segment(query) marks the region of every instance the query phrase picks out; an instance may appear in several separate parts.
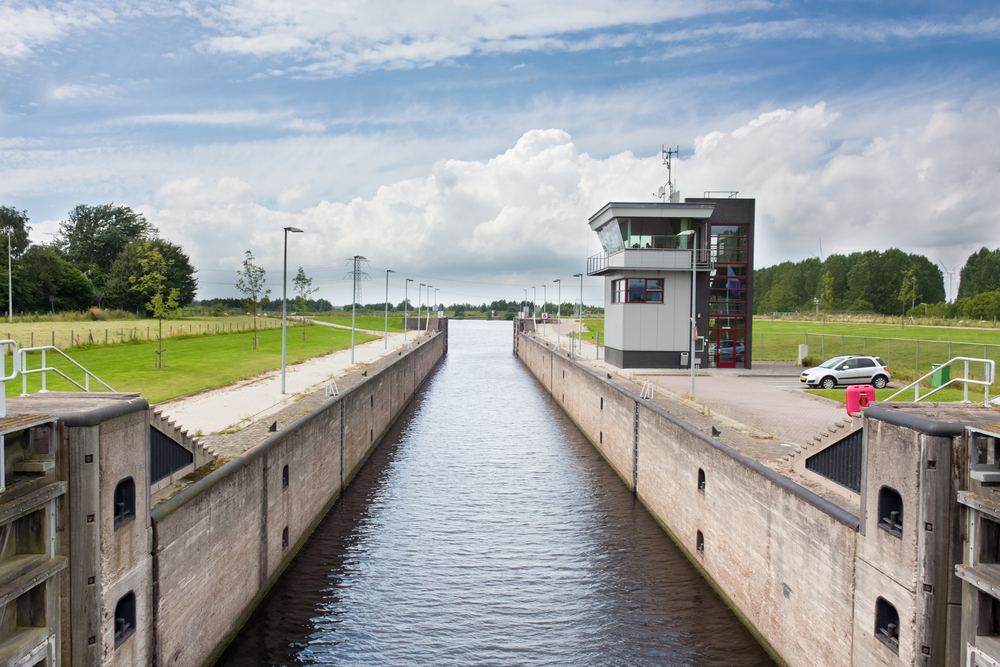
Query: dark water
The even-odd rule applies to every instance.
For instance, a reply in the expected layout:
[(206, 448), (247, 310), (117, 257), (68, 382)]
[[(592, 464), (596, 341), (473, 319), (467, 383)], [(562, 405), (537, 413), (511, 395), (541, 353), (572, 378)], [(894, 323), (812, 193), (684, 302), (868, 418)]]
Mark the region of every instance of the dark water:
[(511, 353), (511, 323), (453, 322), (448, 356), (234, 641), (219, 664), (229, 666), (321, 664), (394, 665), (770, 665), (774, 663), (547, 394)]

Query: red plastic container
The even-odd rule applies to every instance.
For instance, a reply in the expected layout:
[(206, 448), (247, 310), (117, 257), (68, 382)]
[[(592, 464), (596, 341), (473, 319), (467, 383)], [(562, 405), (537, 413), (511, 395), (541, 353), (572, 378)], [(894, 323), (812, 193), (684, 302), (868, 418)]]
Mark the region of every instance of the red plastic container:
[(851, 385), (846, 390), (846, 410), (849, 415), (861, 413), (862, 409), (867, 407), (876, 401), (876, 389), (871, 385)]

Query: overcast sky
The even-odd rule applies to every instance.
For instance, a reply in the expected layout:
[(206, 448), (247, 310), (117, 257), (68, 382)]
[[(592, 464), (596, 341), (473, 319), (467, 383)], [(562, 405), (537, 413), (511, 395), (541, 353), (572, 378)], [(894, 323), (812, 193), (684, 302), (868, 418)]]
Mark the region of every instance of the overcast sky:
[[(577, 274), (600, 247), (586, 220), (608, 201), (650, 201), (667, 176), (659, 155), (662, 144), (681, 147), (677, 174), (682, 196), (700, 196), (706, 190), (733, 190), (757, 200), (757, 266), (838, 252), (899, 247), (953, 267), (981, 246), (1000, 247), (1000, 9), (995, 2), (812, 2), (749, 0), (452, 1), (337, 3), (328, 0), (112, 1), (27, 2), (0, 1), (0, 204), (28, 210), (35, 242), (47, 242), (75, 204), (125, 203), (144, 213), (164, 237), (183, 246), (199, 270), (199, 297), (234, 296), (235, 271), (245, 250), (254, 251), (279, 295), (283, 226), (306, 230), (289, 238), (289, 271), (303, 265), (334, 304), (350, 303), (346, 258), (359, 253), (372, 261), (364, 302), (383, 300), (386, 269), (394, 269), (389, 298), (401, 301), (403, 278), (434, 284), (443, 303), (523, 298), (523, 288), (564, 279), (563, 300), (579, 295)], [(585, 300), (600, 303), (601, 281), (588, 278)]]

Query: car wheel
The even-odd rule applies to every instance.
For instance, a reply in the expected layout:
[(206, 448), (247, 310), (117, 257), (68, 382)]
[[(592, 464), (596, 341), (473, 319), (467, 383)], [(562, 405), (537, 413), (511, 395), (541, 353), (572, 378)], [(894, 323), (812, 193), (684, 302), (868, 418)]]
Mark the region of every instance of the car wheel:
[(878, 376), (873, 379), (872, 385), (877, 389), (883, 389), (887, 384), (887, 379), (883, 376)]
[(835, 388), (836, 382), (834, 378), (829, 376), (822, 379), (821, 386), (825, 389), (829, 390)]

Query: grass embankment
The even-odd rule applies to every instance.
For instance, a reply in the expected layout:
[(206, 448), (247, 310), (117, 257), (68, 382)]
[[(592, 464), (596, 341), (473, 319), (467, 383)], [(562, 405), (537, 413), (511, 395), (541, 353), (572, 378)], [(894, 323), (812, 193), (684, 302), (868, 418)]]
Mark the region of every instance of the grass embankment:
[[(921, 375), (931, 370), (931, 363), (942, 363), (958, 356), (981, 358), (986, 354), (989, 359), (1000, 362), (1000, 335), (995, 331), (958, 328), (938, 328), (910, 326), (903, 328), (873, 324), (789, 322), (754, 320), (753, 361), (794, 361), (797, 357), (798, 344), (808, 344), (811, 359), (822, 361), (841, 354), (866, 354), (880, 357), (888, 363), (895, 379), (901, 380), (906, 371), (918, 371)], [(970, 376), (982, 378), (982, 366), (979, 364), (972, 364)], [(961, 366), (953, 365), (952, 376), (961, 371)]]
[[(141, 319), (82, 321), (35, 321), (26, 318), (23, 323), (16, 319), (12, 324), (0, 320), (0, 335), (7, 339), (16, 340), (20, 348), (51, 345), (67, 350), (73, 345), (91, 343), (99, 344), (115, 344), (134, 338), (144, 340), (156, 338), (159, 325), (157, 320)], [(173, 334), (180, 335), (244, 331), (253, 327), (253, 320), (249, 317), (206, 317), (202, 318), (181, 318), (163, 321), (163, 335), (165, 339)], [(280, 328), (281, 318), (262, 317), (257, 319), (258, 330)], [(69, 342), (72, 334), (73, 343)]]
[[(152, 403), (223, 385), (281, 367), (281, 332), (280, 327), (259, 331), (259, 350), (252, 350), (252, 332), (245, 332), (222, 335), (185, 335), (164, 341), (167, 368), (154, 369), (154, 352), (157, 348), (156, 340), (117, 345), (94, 344), (68, 350), (69, 356), (120, 392), (139, 392)], [(301, 330), (289, 329), (287, 339), (287, 363), (294, 363), (349, 347), (351, 331), (328, 327), (314, 326), (308, 328), (307, 341), (302, 341)], [(58, 368), (83, 385), (83, 373), (57, 354), (49, 353), (46, 360), (48, 365)], [(77, 391), (69, 382), (50, 372), (47, 379), (47, 389)], [(41, 389), (41, 374), (28, 375), (28, 393), (34, 393)], [(21, 380), (7, 383), (7, 397), (21, 394)], [(29, 368), (39, 368), (41, 356), (34, 354), (29, 357)], [(358, 333), (355, 338), (358, 344), (378, 338), (371, 335)], [(104, 388), (91, 379), (91, 389), (96, 391)]]
[[(355, 325), (357, 329), (363, 329), (379, 331), (385, 331), (385, 316), (359, 316), (356, 317)], [(349, 314), (345, 316), (337, 315), (324, 315), (310, 316), (315, 320), (350, 327), (352, 326), (352, 318)], [(390, 314), (388, 321), (388, 328), (389, 332), (402, 332), (402, 316), (394, 316)], [(416, 313), (414, 312), (409, 315), (409, 319), (415, 323), (417, 318)]]
[[(964, 394), (961, 385), (951, 385), (935, 393), (926, 401), (931, 402), (957, 402), (963, 400)], [(846, 389), (836, 389), (830, 390), (818, 389), (816, 390), (807, 390), (808, 393), (846, 403)], [(969, 400), (973, 403), (981, 404), (984, 399), (984, 393), (980, 387), (975, 385), (969, 385)], [(896, 388), (875, 389), (877, 399), (882, 402), (900, 390)], [(896, 397), (893, 401), (908, 402), (914, 400), (914, 389), (909, 389)], [(921, 387), (920, 392), (921, 398), (931, 391), (929, 387)], [(991, 392), (991, 398), (995, 397)]]

